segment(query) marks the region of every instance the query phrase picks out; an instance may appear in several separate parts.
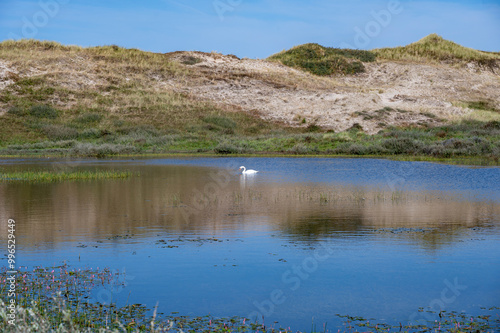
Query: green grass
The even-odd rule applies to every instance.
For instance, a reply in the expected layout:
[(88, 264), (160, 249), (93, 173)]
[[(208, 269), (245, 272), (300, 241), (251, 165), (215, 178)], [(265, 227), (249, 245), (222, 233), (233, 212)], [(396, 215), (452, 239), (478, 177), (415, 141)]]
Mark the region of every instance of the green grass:
[(364, 72), (365, 68), (362, 62), (375, 62), (376, 56), (373, 52), (360, 50), (341, 49), (322, 46), (318, 44), (305, 44), (296, 46), (289, 50), (283, 51), (277, 54), (270, 56), (267, 60), (281, 62), (282, 64), (307, 71), (315, 75), (326, 76), (337, 74), (354, 74)]
[(68, 181), (83, 180), (121, 179), (132, 177), (132, 172), (128, 171), (113, 171), (115, 170), (107, 171), (96, 170), (94, 171), (79, 171), (63, 172), (41, 171), (30, 171), (4, 172), (0, 173), (0, 182), (19, 182), (19, 181), (35, 183)]

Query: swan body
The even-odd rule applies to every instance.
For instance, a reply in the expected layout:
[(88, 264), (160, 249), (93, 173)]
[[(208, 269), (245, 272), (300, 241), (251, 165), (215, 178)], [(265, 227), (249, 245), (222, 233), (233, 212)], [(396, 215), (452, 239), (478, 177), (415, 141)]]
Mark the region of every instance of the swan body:
[(256, 174), (258, 171), (250, 169), (248, 170), (243, 166), (242, 165), (239, 169), (239, 170), (243, 169), (242, 174)]

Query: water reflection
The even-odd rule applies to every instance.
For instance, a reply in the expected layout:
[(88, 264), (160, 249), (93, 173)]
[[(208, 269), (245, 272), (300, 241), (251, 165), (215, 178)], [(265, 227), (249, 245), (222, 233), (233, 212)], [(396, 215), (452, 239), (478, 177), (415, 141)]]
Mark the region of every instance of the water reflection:
[[(499, 298), (499, 243), (500, 207), (497, 187), (498, 169), (469, 169), (429, 164), (418, 165), (378, 160), (304, 159), (252, 159), (251, 163), (240, 159), (190, 159), (116, 162), (110, 161), (81, 162), (72, 168), (121, 168), (140, 173), (140, 177), (120, 180), (42, 184), (0, 183), (0, 228), (6, 228), (7, 218), (15, 217), (20, 259), (24, 264), (49, 265), (67, 260), (72, 264), (109, 266), (126, 271), (131, 280), (128, 291), (115, 296), (125, 304), (142, 303), (154, 307), (159, 300), (161, 312), (179, 311), (183, 315), (246, 316), (267, 306), (269, 323), (275, 320), (301, 330), (309, 330), (312, 316), (317, 323), (331, 322), (336, 313), (391, 319), (405, 323), (419, 307), (428, 305), (441, 295), (446, 281), (458, 281), (468, 287), (449, 308), (469, 311), (472, 303), (479, 306), (494, 306)], [(300, 288), (295, 289), (298, 274), (286, 275), (313, 257), (316, 250), (323, 248), (331, 249), (330, 256), (300, 279)], [(269, 310), (270, 295), (275, 290), (283, 290), (287, 301)], [(237, 174), (238, 165), (250, 165), (263, 172), (251, 177)], [(34, 164), (11, 165), (16, 168), (57, 168), (45, 161)], [(0, 233), (0, 243), (6, 243), (6, 233)]]
[[(190, 166), (153, 166), (126, 167), (140, 172), (142, 176), (126, 180), (57, 183), (51, 184), (24, 184), (8, 183), (0, 184), (0, 194), (4, 208), (0, 214), (1, 223), (5, 224), (8, 218), (14, 216), (18, 222), (18, 237), (23, 237), (25, 245), (106, 238), (112, 235), (133, 234), (139, 237), (147, 237), (159, 228), (168, 230), (173, 233), (227, 234), (255, 230), (280, 231), (282, 235), (308, 241), (349, 234), (363, 237), (367, 230), (386, 228), (433, 228), (439, 231), (431, 234), (423, 233), (417, 237), (421, 246), (434, 248), (460, 239), (460, 234), (467, 234), (467, 228), (479, 227), (484, 228), (498, 227), (499, 205), (491, 202), (468, 201), (450, 194), (428, 191), (398, 191), (382, 190), (372, 187), (284, 182), (272, 183), (259, 181), (259, 176), (230, 174), (218, 182), (213, 181), (219, 169)], [(407, 237), (416, 237), (412, 232)]]

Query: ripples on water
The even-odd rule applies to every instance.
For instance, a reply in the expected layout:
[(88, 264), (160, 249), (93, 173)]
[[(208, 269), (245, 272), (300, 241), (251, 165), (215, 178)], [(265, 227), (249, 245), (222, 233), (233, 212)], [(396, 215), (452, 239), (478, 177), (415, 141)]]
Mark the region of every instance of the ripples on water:
[[(500, 218), (500, 173), (498, 168), (474, 168), (426, 163), (359, 159), (261, 158), (195, 158), (127, 161), (3, 161), (1, 169), (28, 168), (96, 168), (125, 169), (140, 172), (141, 176), (125, 180), (117, 180), (47, 184), (0, 183), (0, 194), (4, 208), (0, 214), (3, 229), (9, 217), (16, 217), (21, 265), (53, 265), (65, 260), (76, 266), (109, 266), (127, 272), (128, 289), (115, 295), (115, 299), (154, 306), (158, 300), (164, 313), (175, 311), (187, 315), (264, 315), (269, 322), (276, 320), (295, 329), (310, 329), (311, 320), (334, 323), (336, 313), (363, 316), (397, 322), (414, 320), (419, 307), (444, 305), (445, 309), (474, 312), (480, 307), (497, 305), (500, 298), (499, 232)], [(450, 284), (456, 286), (453, 301), (443, 303), (441, 294)], [(259, 174), (252, 177), (238, 175), (237, 170), (240, 165), (259, 170)]]

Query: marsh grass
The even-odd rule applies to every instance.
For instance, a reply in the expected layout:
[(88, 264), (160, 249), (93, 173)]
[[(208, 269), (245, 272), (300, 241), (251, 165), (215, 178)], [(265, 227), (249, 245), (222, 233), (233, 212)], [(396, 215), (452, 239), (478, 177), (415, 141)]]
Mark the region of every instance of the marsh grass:
[(87, 180), (117, 179), (122, 179), (131, 177), (133, 173), (129, 171), (99, 170), (93, 171), (80, 171), (62, 172), (40, 171), (28, 171), (6, 172), (0, 173), (0, 181), (5, 182), (11, 182), (24, 181), (33, 183), (56, 182), (66, 181)]

